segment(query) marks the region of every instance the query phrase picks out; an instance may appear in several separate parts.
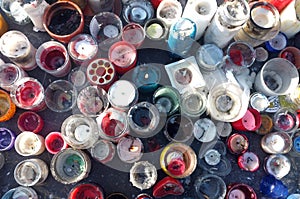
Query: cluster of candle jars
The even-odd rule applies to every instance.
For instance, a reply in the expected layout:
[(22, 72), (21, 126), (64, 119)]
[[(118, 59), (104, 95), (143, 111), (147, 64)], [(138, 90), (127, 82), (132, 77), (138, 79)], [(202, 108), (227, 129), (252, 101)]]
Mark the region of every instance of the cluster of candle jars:
[[(289, 39), (296, 34), (299, 28), (299, 0), (283, 6), (273, 0), (248, 2), (243, 0), (226, 1), (218, 6), (216, 1), (204, 1), (187, 0), (185, 8), (176, 0), (135, 0), (123, 1), (122, 17), (114, 13), (114, 2), (91, 0), (87, 1), (93, 13), (89, 26), (89, 35), (83, 32), (85, 11), (79, 1), (59, 1), (50, 5), (43, 0), (37, 0), (33, 6), (26, 1), (2, 0), (1, 9), (19, 25), (26, 24), (31, 20), (34, 26), (32, 30), (47, 32), (55, 41), (48, 41), (35, 48), (24, 33), (17, 31), (3, 31), (0, 43), (0, 52), (13, 63), (0, 64), (0, 87), (5, 90), (0, 92), (1, 113), (0, 122), (5, 122), (13, 118), (17, 107), (26, 111), (19, 116), (17, 126), (22, 133), (16, 136), (10, 129), (1, 128), (1, 151), (6, 151), (14, 146), (17, 153), (23, 156), (41, 155), (45, 150), (54, 155), (48, 168), (42, 160), (32, 158), (18, 164), (13, 174), (18, 185), (31, 186), (41, 184), (46, 180), (49, 170), (56, 180), (64, 184), (72, 184), (80, 181), (88, 176), (91, 168), (91, 159), (82, 151), (87, 149), (94, 160), (120, 170), (130, 172), (130, 181), (134, 187), (143, 190), (153, 187), (153, 195), (158, 196), (182, 194), (182, 185), (176, 180), (190, 176), (199, 167), (210, 174), (198, 177), (194, 184), (197, 196), (203, 196), (228, 198), (243, 197), (253, 199), (257, 197), (252, 187), (242, 183), (230, 184), (227, 188), (221, 177), (229, 175), (232, 168), (230, 161), (226, 158), (226, 147), (232, 155), (238, 155), (236, 163), (241, 170), (253, 172), (258, 170), (262, 160), (265, 172), (272, 177), (263, 179), (261, 183), (261, 191), (265, 196), (276, 197), (286, 197), (285, 187), (279, 183), (290, 171), (291, 163), (286, 153), (299, 157), (298, 114), (294, 107), (299, 105), (299, 93), (295, 92), (298, 88), (299, 49), (283, 48), (276, 52), (279, 56), (264, 63), (253, 81), (257, 93), (250, 96), (251, 85), (229, 75), (238, 76), (252, 66), (255, 61), (266, 61), (256, 47), (275, 38), (281, 30)], [(139, 51), (145, 45), (156, 47), (163, 44), (164, 49), (171, 52), (169, 56), (185, 58), (165, 65), (165, 69), (171, 85), (160, 85), (161, 79), (166, 77), (155, 64), (138, 64)], [(156, 184), (157, 176), (156, 167), (150, 162), (141, 160), (150, 146), (144, 146), (143, 140), (152, 138), (160, 133), (168, 143), (160, 152), (161, 146), (157, 145), (150, 150), (159, 152), (158, 160), (161, 168), (170, 179), (164, 179)], [(44, 137), (38, 134), (43, 130), (44, 122), (37, 112), (47, 108), (58, 114), (72, 111), (72, 115), (63, 120), (60, 132), (50, 132)], [(102, 188), (93, 184), (83, 183), (70, 190), (69, 198), (76, 198), (82, 194), (86, 197), (104, 198)], [(269, 155), (263, 160), (254, 153), (249, 150), (250, 140), (246, 134), (233, 131), (250, 131), (262, 135), (260, 143), (262, 150)], [(59, 80), (51, 82), (46, 89), (39, 80), (27, 75), (37, 68)], [(284, 190), (277, 195), (265, 190), (276, 182)], [(178, 192), (160, 190), (166, 182), (176, 184)], [(198, 157), (193, 148), (189, 146), (194, 138), (202, 144)], [(190, 56), (196, 40), (203, 38), (204, 45), (200, 46), (194, 56)], [(285, 18), (289, 9), (296, 17), (292, 26)], [(117, 159), (123, 163), (131, 165), (130, 169), (111, 163)], [(127, 198), (122, 194), (111, 194), (108, 198)], [(215, 142), (221, 137), (227, 137), (226, 146), (221, 142)], [(271, 101), (272, 96), (276, 98), (281, 108), (272, 107), (277, 101)], [(135, 198), (152, 198), (146, 194), (141, 194)], [(151, 100), (143, 100), (145, 95), (151, 95)], [(212, 120), (204, 116), (205, 111), (210, 114)], [(5, 21), (0, 17), (1, 23), (5, 30)], [(212, 185), (217, 185), (217, 191), (210, 189)], [(285, 106), (288, 99), (293, 106)], [(59, 79), (68, 76), (69, 81)], [(128, 23), (123, 24), (121, 17)], [(35, 195), (28, 190), (27, 194)], [(280, 96), (286, 97), (283, 101)], [(31, 178), (33, 173), (36, 179)]]

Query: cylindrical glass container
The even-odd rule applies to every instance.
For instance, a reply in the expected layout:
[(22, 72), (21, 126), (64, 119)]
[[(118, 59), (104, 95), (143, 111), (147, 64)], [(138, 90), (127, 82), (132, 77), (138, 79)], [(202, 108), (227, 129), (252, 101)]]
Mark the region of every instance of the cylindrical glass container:
[(288, 153), (291, 149), (293, 144), (291, 136), (285, 132), (271, 132), (273, 133), (269, 133), (263, 136), (261, 140), (261, 146), (263, 150), (267, 153), (272, 154), (284, 154)]
[(70, 192), (68, 196), (68, 199), (72, 199), (87, 198), (104, 199), (104, 194), (102, 188), (98, 186), (91, 183), (81, 183), (83, 184), (76, 185)]
[(282, 154), (274, 154), (266, 157), (264, 161), (264, 169), (266, 173), (272, 175), (277, 179), (281, 179), (289, 173), (291, 169), (291, 163), (290, 159), (286, 156)]
[(91, 156), (95, 159), (103, 164), (105, 164), (109, 162), (114, 158), (116, 149), (115, 145), (111, 142), (103, 139), (99, 139), (90, 150)]
[(173, 23), (175, 23), (181, 17), (183, 10), (183, 8), (180, 2), (179, 1), (169, 0), (163, 0), (159, 5), (156, 10), (156, 17), (161, 20), (165, 22), (169, 28)]
[(17, 107), (28, 110), (35, 111), (40, 111), (45, 109), (46, 107), (44, 89), (43, 85), (36, 79), (29, 77), (25, 77), (16, 82), (10, 94), (12, 100)]
[[(6, 32), (8, 31), (8, 25), (5, 19), (1, 13), (0, 16), (0, 37)], [(1, 3), (0, 6), (1, 8)]]
[(19, 185), (26, 186), (31, 186), (40, 185), (45, 181), (48, 176), (49, 170), (47, 165), (43, 160), (35, 158), (31, 159), (27, 159), (22, 161), (17, 164), (14, 170), (14, 178)]
[(16, 106), (13, 102), (9, 94), (9, 93), (6, 92), (2, 90), (0, 90), (0, 122), (4, 122), (10, 120), (15, 114), (16, 110)]
[(197, 118), (201, 116), (206, 110), (207, 103), (207, 99), (204, 93), (201, 92), (196, 90), (192, 90), (188, 89), (181, 95), (180, 111), (181, 113), (186, 115), (189, 117), (193, 118)]
[(272, 175), (265, 175), (267, 176), (263, 177), (260, 183), (260, 191), (262, 195), (267, 197), (270, 198), (286, 198), (288, 195), (288, 187), (285, 186), (281, 180), (277, 179)]
[(248, 2), (245, 0), (235, 0), (231, 1), (224, 1), (218, 8), (215, 15), (207, 29), (204, 36), (204, 44), (215, 43), (218, 47), (223, 48), (229, 43), (238, 31), (239, 31), (249, 18), (249, 14), (250, 10)]
[(4, 151), (9, 150), (14, 146), (16, 136), (14, 132), (9, 129), (4, 127), (0, 127), (0, 151)]
[(293, 133), (298, 129), (299, 123), (299, 119), (296, 112), (293, 110), (289, 108), (280, 108), (273, 116), (273, 126), (275, 130), (279, 131), (283, 131), (289, 133)]
[(17, 153), (22, 156), (26, 156), (39, 155), (43, 153), (45, 149), (45, 141), (43, 136), (42, 138), (42, 136), (29, 131), (25, 131), (21, 133), (16, 137), (16, 138), (14, 146)]
[(246, 114), (240, 119), (236, 121), (231, 123), (232, 127), (236, 130), (241, 131), (255, 131), (260, 127), (262, 122), (260, 113), (255, 109), (249, 108), (246, 112)]
[(237, 41), (243, 41), (248, 43), (254, 47), (258, 46), (266, 41), (270, 40), (278, 34), (280, 30), (280, 16), (278, 10), (271, 4), (267, 2), (261, 1), (255, 1), (249, 4), (250, 8), (250, 18), (247, 22), (243, 27), (233, 38)]
[(71, 184), (76, 183), (88, 177), (91, 167), (91, 162), (89, 156), (85, 153), (83, 151), (70, 148), (69, 148), (62, 150), (53, 156), (52, 161), (51, 159), (50, 167), (51, 173), (55, 180), (56, 180), (61, 183), (66, 184)]
[(169, 28), (167, 26), (165, 22), (160, 19), (156, 18), (152, 18), (145, 23), (144, 28), (147, 39), (148, 37), (152, 42), (157, 41), (162, 41), (167, 39), (168, 31)]
[(35, 69), (37, 66), (35, 58), (36, 52), (36, 50), (26, 35), (21, 32), (17, 30), (10, 30), (1, 36), (0, 41), (0, 50), (2, 54), (8, 58), (15, 64), (27, 71)]
[(108, 108), (108, 109), (102, 112), (96, 119), (97, 124), (98, 126), (100, 137), (104, 139), (109, 140), (113, 142), (117, 142), (123, 137), (129, 133), (129, 126), (126, 112), (124, 112), (114, 108)]
[(127, 23), (137, 23), (141, 25), (143, 25), (154, 16), (154, 10), (152, 5), (150, 1), (148, 0), (129, 0), (128, 2), (124, 4), (123, 9), (123, 17)]
[(244, 153), (238, 157), (238, 165), (241, 169), (246, 171), (253, 172), (257, 171), (259, 169), (260, 163), (258, 155), (252, 152), (246, 152)]
[(107, 0), (87, 0), (88, 3), (90, 8), (94, 11), (93, 12), (97, 14), (97, 13), (104, 12), (112, 12), (114, 8), (115, 1)]
[(245, 134), (241, 134), (235, 133), (228, 137), (227, 142), (227, 146), (229, 150), (232, 154), (241, 154), (245, 153), (248, 149), (249, 145), (249, 141)]
[(67, 144), (63, 138), (61, 133), (59, 132), (50, 132), (45, 138), (45, 146), (47, 151), (52, 154), (55, 154), (64, 149), (68, 147), (68, 145)]
[(5, 193), (2, 197), (2, 199), (19, 198), (25, 198), (38, 199), (38, 195), (35, 190), (30, 187), (18, 186), (20, 187), (18, 187), (11, 189)]
[(157, 170), (155, 166), (149, 162), (147, 161), (138, 161), (140, 162), (135, 162), (133, 166), (131, 167), (130, 172), (130, 181), (134, 187), (136, 187), (140, 189), (141, 190), (149, 189), (150, 188), (156, 183), (157, 177)]
[(211, 120), (207, 118), (202, 118), (197, 120), (196, 120), (194, 124), (193, 131), (192, 131), (194, 136), (198, 141), (203, 142), (210, 142), (214, 140), (216, 138), (217, 134), (217, 130), (215, 125), (212, 120)]
[(119, 141), (117, 145), (117, 153), (121, 161), (128, 163), (133, 163), (141, 159), (142, 155), (143, 155), (144, 147), (142, 142), (139, 138), (135, 138), (130, 136), (126, 137), (122, 137)]
[(300, 49), (293, 46), (289, 46), (285, 48), (280, 51), (278, 57), (286, 59), (293, 63), (296, 67), (298, 69), (300, 69)]
[(17, 65), (10, 63), (5, 63), (1, 65), (0, 66), (0, 87), (6, 90), (7, 91), (11, 91), (12, 89), (12, 88), (17, 81), (27, 76), (27, 74), (22, 68), (17, 66)]
[(131, 44), (136, 48), (140, 47), (143, 43), (145, 38), (145, 32), (144, 27), (136, 23), (130, 23), (126, 25), (125, 25), (122, 30), (122, 40), (127, 42)]
[(26, 12), (22, 7), (22, 2), (15, 0), (4, 0), (2, 1), (1, 2), (1, 8), (2, 10), (11, 21), (12, 19), (12, 22), (17, 24), (18, 25), (25, 25), (29, 23), (30, 23), (31, 20)]
[(80, 114), (75, 114), (70, 116), (64, 120), (61, 127), (61, 131), (63, 138), (67, 143), (69, 145), (76, 149), (87, 149), (93, 146), (97, 140), (98, 140), (99, 136), (97, 125), (95, 121), (93, 119)]
[(213, 44), (205, 44), (201, 46), (200, 46), (197, 51), (196, 54), (196, 59), (199, 66), (201, 72), (207, 72), (215, 70), (218, 65), (222, 62), (223, 62), (223, 51), (217, 45)]
[(207, 174), (202, 176), (197, 177), (197, 178), (194, 183), (194, 187), (196, 192), (197, 197), (202, 198), (203, 198), (207, 197), (211, 199), (224, 198), (226, 194), (226, 185), (223, 179), (220, 177), (216, 175), (211, 174)]
[(71, 61), (67, 50), (65, 46), (62, 44), (56, 41), (47, 41), (39, 46), (36, 53), (36, 62), (40, 68), (41, 69), (47, 73), (48, 73), (56, 77), (61, 77), (65, 76), (70, 72), (71, 68)]
[(44, 125), (44, 121), (42, 117), (37, 113), (32, 111), (26, 111), (19, 115), (19, 116), (17, 120), (17, 124), (20, 131), (30, 131), (34, 133), (38, 133), (43, 129)]
[[(287, 6), (280, 14), (280, 23), (281, 21), (280, 27), (280, 31), (284, 33), (289, 39), (295, 36), (300, 30), (300, 1), (298, 0), (292, 0)], [(285, 2), (289, 1), (291, 0), (288, 0)], [(283, 0), (279, 0), (281, 1)]]

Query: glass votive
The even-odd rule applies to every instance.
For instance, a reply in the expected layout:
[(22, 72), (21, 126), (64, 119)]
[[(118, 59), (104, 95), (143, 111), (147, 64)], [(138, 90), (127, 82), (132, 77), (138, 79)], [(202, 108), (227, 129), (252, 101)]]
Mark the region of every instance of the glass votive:
[(137, 60), (137, 52), (135, 47), (131, 44), (126, 41), (121, 41), (114, 43), (109, 49), (108, 57), (110, 61), (111, 62), (112, 62), (118, 74), (122, 75), (123, 74), (129, 71), (133, 68), (135, 67)]
[(14, 146), (16, 136), (14, 132), (9, 129), (4, 127), (0, 127), (0, 151), (4, 151), (9, 150)]
[(5, 0), (1, 1), (1, 8), (2, 10), (10, 19), (13, 22), (19, 25), (25, 25), (29, 23), (31, 21), (28, 15), (24, 9), (22, 7), (21, 2), (20, 2), (16, 0)]
[(56, 112), (66, 112), (71, 110), (76, 104), (77, 94), (77, 90), (71, 82), (64, 80), (57, 80), (53, 82), (46, 88), (45, 95), (45, 102), (48, 108), (53, 111)]
[(201, 198), (205, 198), (206, 197), (214, 199), (219, 198), (225, 198), (226, 192), (226, 185), (223, 179), (220, 177), (216, 175), (211, 174), (207, 174), (202, 176), (197, 177), (197, 178), (194, 183), (194, 187), (196, 192), (197, 197)]
[(12, 100), (17, 107), (28, 110), (35, 111), (40, 111), (45, 109), (46, 107), (44, 89), (43, 85), (36, 79), (34, 78), (29, 77), (25, 77), (16, 82), (10, 94)]
[(191, 119), (183, 115), (179, 114), (175, 114), (173, 115), (167, 119), (164, 129), (164, 134), (169, 141), (180, 142), (185, 142), (189, 140), (193, 137), (193, 123)]
[(67, 148), (67, 149), (62, 150), (53, 156), (52, 160), (51, 158), (50, 169), (51, 173), (54, 178), (54, 179), (63, 184), (71, 184), (76, 183), (88, 177), (91, 167), (91, 161), (88, 155), (85, 153), (83, 151), (71, 148)]
[(80, 114), (73, 114), (64, 120), (61, 126), (61, 133), (63, 138), (67, 143), (67, 144), (76, 149), (87, 149), (93, 146), (98, 139), (99, 135), (96, 122), (91, 118)]
[(291, 150), (292, 146), (292, 139), (290, 135), (285, 132), (273, 132), (265, 135), (261, 138), (261, 146), (264, 151), (265, 152), (271, 154), (285, 154), (289, 152)]
[(163, 171), (168, 175), (174, 178), (185, 178), (189, 176), (193, 173), (196, 168), (197, 162), (197, 157), (193, 149), (189, 146), (183, 143), (171, 143), (166, 146), (162, 151), (160, 157), (160, 165)]
[(95, 86), (88, 86), (83, 89), (80, 92), (77, 99), (77, 106), (82, 114), (89, 117), (96, 117), (106, 110), (109, 106), (109, 103), (107, 93), (105, 90), (99, 87)]
[(70, 72), (68, 76), (68, 81), (69, 81), (78, 89), (76, 90), (81, 90), (83, 88), (88, 84), (87, 80), (86, 69), (85, 67), (74, 67)]
[(150, 135), (156, 134), (161, 129), (157, 129), (161, 118), (158, 110), (156, 106), (148, 102), (144, 101), (145, 102), (140, 102), (132, 106), (129, 110), (127, 116), (129, 124), (129, 125), (134, 132), (138, 134), (138, 137), (150, 137)]
[(138, 98), (139, 94), (137, 89), (135, 85), (131, 82), (127, 80), (118, 80), (112, 84), (108, 91), (108, 98), (110, 103), (114, 108), (119, 109), (125, 111), (129, 110), (130, 107), (137, 103)]
[(130, 23), (126, 25), (125, 25), (122, 30), (122, 40), (127, 42), (131, 44), (136, 48), (139, 48), (142, 44), (144, 42), (145, 36), (145, 32), (144, 28), (140, 25), (136, 23)]
[(140, 162), (135, 162), (133, 166), (131, 167), (130, 172), (130, 181), (134, 187), (136, 187), (140, 189), (141, 190), (145, 190), (150, 188), (156, 183), (157, 177), (157, 171), (155, 166), (151, 163), (147, 161), (138, 161)]
[(210, 142), (214, 140), (216, 138), (217, 134), (217, 129), (213, 121), (207, 118), (203, 118), (196, 120), (193, 126), (192, 132), (194, 136), (198, 141), (203, 142)]
[(89, 29), (92, 36), (97, 42), (100, 49), (106, 51), (108, 51), (110, 47), (111, 46), (118, 41), (120, 41), (123, 27), (122, 21), (121, 21), (120, 17), (110, 12), (100, 12), (93, 17), (90, 23)]
[(26, 111), (19, 115), (19, 116), (17, 120), (17, 125), (20, 131), (30, 131), (34, 133), (38, 133), (43, 129), (44, 125), (44, 121), (42, 117), (37, 113), (32, 111)]
[(147, 39), (148, 38), (152, 41), (157, 41), (166, 40), (167, 38), (168, 32), (168, 28), (166, 23), (160, 19), (156, 18), (151, 18), (153, 19), (150, 19), (145, 23), (144, 28)]
[(17, 65), (10, 63), (5, 63), (0, 65), (0, 87), (7, 91), (11, 91), (15, 83), (16, 82), (27, 75), (25, 71), (20, 67), (17, 66)]
[(25, 131), (21, 133), (16, 137), (14, 146), (17, 153), (22, 156), (26, 156), (39, 155), (43, 153), (45, 149), (45, 141), (43, 136), (39, 135), (29, 131)]
[(175, 88), (170, 86), (165, 86), (167, 85), (159, 87), (155, 92), (154, 92), (152, 101), (154, 105), (158, 108), (159, 112), (165, 113), (169, 116), (173, 114), (178, 111), (179, 111), (180, 105), (180, 95), (179, 91)]
[(297, 48), (293, 46), (289, 46), (287, 47), (280, 51), (280, 52), (278, 56), (281, 58), (287, 59), (288, 60), (295, 65), (298, 70), (300, 67), (300, 49)]
[(2, 35), (0, 39), (0, 50), (3, 55), (10, 59), (13, 63), (27, 71), (33, 70), (37, 67), (36, 60), (35, 61), (36, 50), (26, 35), (19, 31), (15, 30), (10, 30)]
[(138, 138), (136, 138), (129, 136), (126, 137), (122, 137), (119, 141), (117, 145), (117, 153), (121, 161), (122, 161), (126, 163), (132, 163), (136, 162), (142, 158), (144, 147), (142, 141)]
[(4, 122), (10, 120), (15, 114), (16, 110), (16, 106), (13, 102), (10, 96), (6, 91), (2, 90), (0, 90), (0, 122)]
[(298, 128), (299, 124), (299, 119), (296, 112), (293, 110), (289, 108), (280, 108), (273, 116), (273, 126), (275, 130), (279, 131), (283, 131), (288, 133), (292, 133)]
[(96, 119), (100, 136), (102, 138), (113, 142), (117, 142), (123, 137), (129, 133), (129, 126), (126, 112), (116, 109), (111, 107), (101, 113)]
[(246, 135), (235, 133), (228, 137), (227, 142), (227, 147), (232, 154), (241, 154), (245, 153), (248, 149), (249, 145), (249, 141)]
[(93, 61), (87, 66), (86, 73), (88, 81), (93, 85), (99, 86), (100, 87), (107, 91), (114, 82), (116, 81), (117, 77), (116, 70), (114, 66), (109, 60), (101, 58), (93, 60)]
[(273, 154), (268, 156), (267, 156), (264, 161), (264, 169), (266, 173), (272, 175), (277, 179), (281, 179), (287, 175), (290, 172), (291, 168), (291, 163), (290, 159), (286, 156), (282, 154)]
[(46, 180), (48, 176), (49, 170), (47, 165), (43, 160), (35, 158), (24, 160), (17, 164), (14, 170), (14, 178), (19, 185), (24, 186), (31, 186), (40, 185)]
[(180, 102), (180, 112), (185, 115), (191, 118), (197, 118), (201, 116), (206, 110), (207, 103), (207, 99), (205, 94), (201, 92), (196, 90), (188, 89), (181, 95)]
[(75, 36), (83, 31), (84, 27), (84, 17), (83, 12), (78, 5), (70, 1), (58, 1), (53, 3), (45, 9), (43, 17), (43, 25), (47, 33), (54, 39), (58, 41), (63, 43), (67, 43)]
[(235, 183), (228, 186), (227, 187), (226, 199), (244, 198), (251, 199), (257, 199), (257, 196), (253, 188), (246, 184), (240, 183)]
[(163, 0), (159, 5), (156, 10), (156, 16), (159, 20), (160, 19), (166, 23), (169, 28), (173, 23), (175, 23), (181, 17), (183, 10), (181, 3), (177, 1), (169, 0)]
[(214, 44), (205, 44), (201, 46), (200, 46), (197, 51), (196, 54), (196, 59), (201, 71), (202, 73), (202, 71), (206, 72), (215, 70), (218, 64), (220, 64), (223, 60), (223, 52), (221, 48)]
[(94, 146), (90, 148), (90, 152), (92, 157), (96, 160), (103, 164), (105, 164), (109, 162), (114, 158), (116, 149), (115, 145), (110, 141), (102, 139), (99, 139), (94, 145)]
[(267, 96), (264, 95), (264, 94), (257, 92), (253, 92), (250, 96), (249, 105), (254, 109), (260, 112), (265, 111), (263, 110), (267, 109), (270, 104), (269, 100), (268, 100)]
[(123, 7), (122, 13), (123, 11), (123, 17), (127, 23), (137, 23), (141, 25), (143, 25), (154, 16), (154, 9), (150, 1), (146, 0), (129, 0)]
[(90, 183), (81, 183), (83, 184), (76, 185), (70, 192), (68, 196), (68, 199), (89, 198), (105, 199), (104, 198), (104, 194), (102, 188), (94, 184)]
[(19, 186), (19, 187), (14, 188), (7, 191), (2, 197), (4, 199), (24, 197), (25, 198), (38, 199), (38, 195), (34, 189), (30, 187)]
[(38, 65), (41, 69), (47, 73), (56, 77), (61, 77), (65, 76), (70, 72), (71, 68), (71, 63), (69, 55), (67, 50), (65, 46), (62, 44), (56, 41), (47, 41), (39, 46), (36, 53), (36, 61)]
[(52, 154), (55, 154), (64, 149), (68, 147), (67, 143), (65, 141), (62, 136), (60, 132), (50, 132), (45, 138), (45, 146), (47, 151)]
[(138, 195), (133, 199), (153, 199), (150, 195), (145, 193), (142, 193)]
[(67, 46), (68, 52), (73, 61), (77, 66), (81, 66), (83, 62), (90, 60), (98, 53), (98, 45), (96, 41), (91, 35), (81, 33), (83, 34), (79, 34), (72, 38), (71, 39)]
[[(157, 183), (153, 188), (153, 197), (156, 198), (161, 198), (167, 196), (175, 196), (182, 195), (185, 191), (185, 190), (182, 183), (179, 180), (169, 176), (167, 176), (165, 177), (157, 182)], [(166, 188), (168, 189), (165, 189)]]

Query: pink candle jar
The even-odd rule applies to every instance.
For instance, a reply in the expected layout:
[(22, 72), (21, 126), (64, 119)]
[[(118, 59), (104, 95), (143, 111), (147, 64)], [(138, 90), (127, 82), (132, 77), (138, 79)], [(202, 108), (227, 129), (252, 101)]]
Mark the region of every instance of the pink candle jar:
[(88, 65), (86, 73), (87, 75), (88, 81), (93, 85), (99, 86), (105, 90), (107, 91), (112, 84), (114, 83), (117, 78), (115, 68), (111, 62), (109, 60), (100, 58), (94, 60)]
[(109, 52), (109, 59), (113, 64), (114, 65), (117, 72), (117, 73), (122, 74), (123, 74), (135, 67), (137, 60), (137, 53), (136, 49), (133, 45), (126, 41), (125, 41), (116, 42), (116, 43), (110, 47)]
[(76, 65), (80, 66), (82, 63), (93, 58), (97, 53), (98, 51), (98, 45), (96, 41), (91, 35), (87, 34), (79, 34), (72, 38), (68, 44), (68, 52), (70, 56)]
[(71, 68), (71, 63), (68, 52), (64, 45), (56, 41), (48, 41), (39, 46), (36, 53), (36, 61), (39, 67), (44, 71), (56, 77), (62, 77), (66, 75), (70, 72)]
[(144, 28), (140, 25), (136, 23), (130, 23), (123, 27), (122, 32), (122, 40), (125, 41), (126, 41), (131, 44), (137, 48), (141, 46), (145, 38), (145, 32)]
[(50, 132), (45, 138), (45, 146), (47, 151), (52, 154), (56, 154), (57, 153), (63, 149), (67, 148), (68, 146), (66, 142), (64, 140), (60, 132)]
[(11, 91), (11, 90), (15, 83), (16, 82), (27, 75), (25, 71), (21, 68), (14, 64), (10, 63), (7, 63), (0, 65), (0, 87), (6, 90), (7, 91)]
[(23, 109), (35, 111), (40, 111), (45, 109), (46, 108), (44, 91), (43, 85), (36, 79), (30, 77), (26, 77), (16, 82), (15, 86), (12, 90), (10, 94), (13, 101), (18, 107)]
[(34, 133), (39, 133), (42, 129), (44, 125), (44, 121), (42, 117), (38, 114), (35, 112), (31, 111), (27, 111), (25, 112), (24, 112), (18, 117), (17, 124), (20, 131), (30, 131)]

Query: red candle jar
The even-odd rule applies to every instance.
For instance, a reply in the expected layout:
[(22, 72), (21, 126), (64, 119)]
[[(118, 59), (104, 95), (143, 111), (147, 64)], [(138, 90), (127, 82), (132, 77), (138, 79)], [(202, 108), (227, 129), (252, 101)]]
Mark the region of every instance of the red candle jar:
[(75, 186), (72, 190), (71, 190), (69, 194), (68, 199), (74, 199), (91, 198), (104, 199), (104, 195), (102, 189), (99, 187), (93, 184), (89, 183), (86, 183)]
[(289, 46), (285, 48), (279, 53), (279, 57), (282, 58), (286, 59), (293, 63), (296, 67), (298, 70), (300, 67), (300, 49), (297, 48), (292, 46)]
[(154, 9), (158, 9), (157, 8), (159, 5), (163, 0), (150, 0), (151, 3)]
[(245, 152), (245, 153), (240, 156), (239, 155), (238, 162), (238, 166), (242, 169), (246, 171), (254, 172), (254, 171), (258, 170), (260, 163), (258, 156), (255, 153), (251, 152)]
[(16, 105), (13, 103), (11, 98), (9, 94), (6, 92), (2, 90), (0, 90), (0, 122), (3, 122), (7, 121), (13, 117), (16, 111)]
[(20, 131), (30, 131), (35, 133), (39, 133), (42, 129), (44, 125), (44, 121), (42, 117), (38, 114), (35, 112), (29, 111), (27, 111), (23, 113), (18, 117), (17, 124)]
[(119, 41), (121, 42), (117, 42), (110, 47), (108, 55), (109, 56), (109, 60), (113, 63), (118, 74), (123, 74), (135, 67), (137, 60), (137, 52), (135, 47), (131, 44), (125, 41)]
[(260, 114), (256, 109), (251, 108), (247, 110), (245, 115), (240, 119), (236, 121), (231, 123), (233, 128), (236, 130), (241, 131), (255, 131), (261, 126), (262, 120)]
[(66, 149), (68, 146), (66, 142), (64, 140), (60, 132), (51, 132), (46, 136), (45, 141), (45, 146), (47, 151), (52, 154), (56, 154), (57, 153), (63, 149)]
[(108, 91), (109, 87), (117, 80), (116, 70), (114, 66), (109, 60), (101, 58), (93, 60), (90, 64), (89, 62), (89, 64), (86, 71), (87, 77), (90, 83), (93, 85), (99, 86), (105, 90)]
[(245, 135), (241, 134), (234, 133), (236, 134), (232, 134), (227, 140), (227, 146), (230, 152), (234, 154), (242, 154), (247, 151), (249, 144), (248, 139)]
[(241, 183), (237, 183), (235, 184), (229, 185), (228, 188), (226, 196), (226, 199), (246, 198), (249, 199), (257, 199), (257, 196), (253, 188), (246, 184)]
[(276, 7), (279, 12), (280, 13), (283, 9), (284, 11), (284, 8), (288, 6), (293, 0), (263, 0), (267, 2), (268, 2), (274, 6)]
[(13, 102), (15, 103), (17, 107), (28, 110), (36, 111), (40, 111), (45, 109), (46, 108), (44, 90), (43, 85), (36, 79), (30, 77), (26, 77), (16, 82), (15, 86), (12, 90), (10, 94)]

